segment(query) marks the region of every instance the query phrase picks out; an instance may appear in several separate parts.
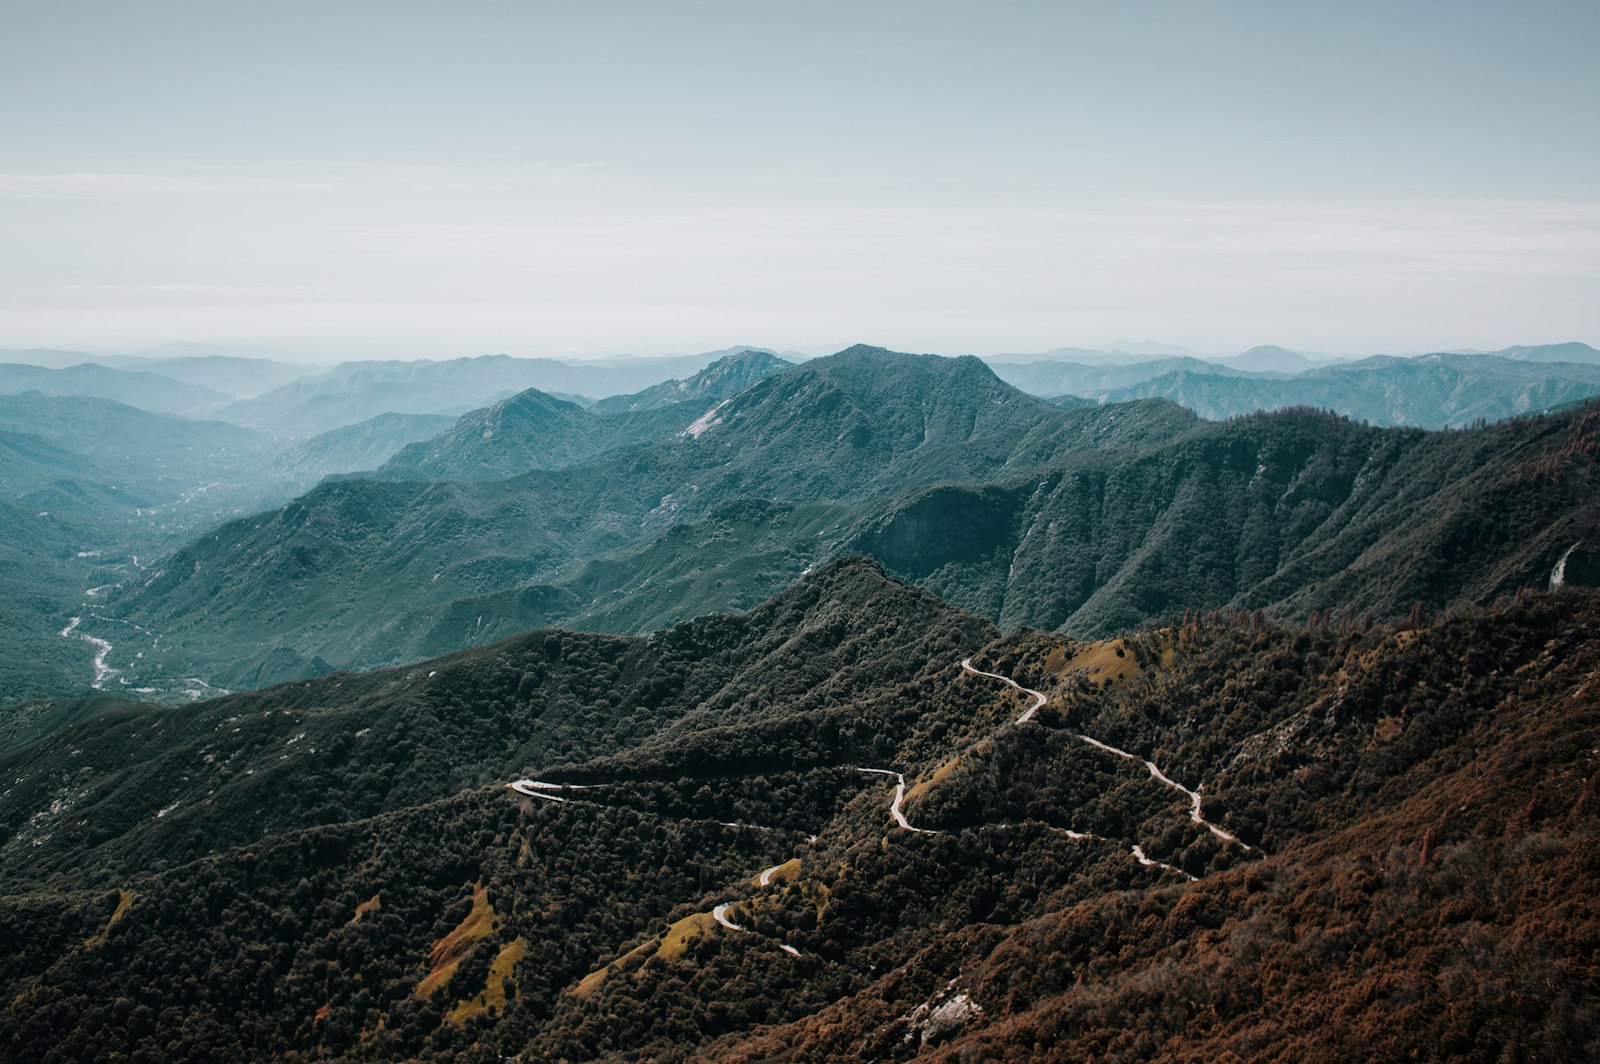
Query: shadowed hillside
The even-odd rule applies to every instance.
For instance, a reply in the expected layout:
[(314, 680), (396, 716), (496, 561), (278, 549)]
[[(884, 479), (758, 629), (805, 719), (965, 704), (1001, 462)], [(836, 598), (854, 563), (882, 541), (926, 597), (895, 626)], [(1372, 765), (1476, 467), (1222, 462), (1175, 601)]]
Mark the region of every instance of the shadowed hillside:
[[(563, 468), (492, 482), (326, 484), (285, 509), (230, 524), (178, 553), (115, 597), (116, 615), (164, 637), (141, 661), (145, 676), (178, 670), (233, 689), (309, 673), (316, 658), (337, 667), (410, 661), (548, 624), (634, 633), (714, 610), (748, 607), (829, 558), (860, 551), (955, 603), (1008, 625), (1027, 624), (1092, 637), (1192, 609), (1261, 608), (1287, 619), (1329, 610), (1389, 619), (1413, 608), (1477, 601), (1546, 581), (1565, 550), (1598, 539), (1592, 482), (1593, 413), (1582, 410), (1448, 434), (1376, 429), (1301, 410), (1207, 425), (1160, 401), (1069, 411), (1052, 408), (1006, 387), (978, 362), (852, 351), (774, 376), (696, 416), (699, 431)], [(1538, 470), (1556, 452), (1572, 467), (1560, 476)], [(446, 438), (483, 444), (475, 424)], [(606, 421), (571, 407), (560, 418)], [(674, 417), (675, 406), (628, 417)]]
[[(1526, 596), (1417, 627), (1275, 627), (1247, 614), (1209, 614), (1175, 627), (1086, 644), (1035, 632), (997, 640), (993, 629), (853, 561), (833, 565), (751, 614), (707, 619), (636, 640), (546, 631), (403, 671), (329, 677), (181, 709), (110, 710), (5, 757), (6, 999), (0, 1030), (13, 1059), (160, 1051), (165, 1056), (325, 1054), (357, 1060), (444, 1053), (462, 1059), (902, 1058), (950, 1055), (1127, 1059), (1261, 1053), (1346, 1059), (1510, 1045), (1574, 1048), (1593, 1035), (1594, 970), (1585, 941), (1597, 822), (1581, 758), (1594, 745), (1600, 602), (1589, 592)], [(522, 775), (545, 781), (519, 795), (503, 784)], [(1356, 1014), (1335, 1045), (1318, 1034)]]

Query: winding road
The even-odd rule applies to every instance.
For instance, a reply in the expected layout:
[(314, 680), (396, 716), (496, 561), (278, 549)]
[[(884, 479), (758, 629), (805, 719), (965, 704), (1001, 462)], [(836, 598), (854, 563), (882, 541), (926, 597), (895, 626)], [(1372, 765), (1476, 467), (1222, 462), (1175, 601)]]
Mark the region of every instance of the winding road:
[[(1103, 836), (1073, 830), (1039, 822), (1043, 827), (1052, 832), (1064, 835), (1074, 840), (1083, 840), (1108, 842), (1120, 847), (1126, 847), (1132, 855), (1143, 866), (1160, 868), (1181, 876), (1192, 882), (1197, 881), (1197, 877), (1175, 866), (1149, 858), (1140, 844), (1129, 844)], [(1009, 824), (1000, 824), (995, 827), (1015, 827)]]
[[(1232, 833), (1205, 819), (1202, 814), (1202, 798), (1199, 789), (1191, 790), (1170, 778), (1153, 762), (1100, 741), (1080, 732), (1074, 732), (1077, 738), (1089, 745), (1118, 757), (1143, 764), (1153, 779), (1183, 794), (1190, 802), (1190, 818), (1193, 823), (1204, 827), (1220, 840), (1238, 845), (1248, 853), (1253, 849)], [(1047, 701), (1047, 697), (1039, 691), (1023, 687), (1010, 678), (1003, 675), (977, 669), (971, 663), (971, 657), (961, 661), (961, 668), (969, 674), (983, 676), (998, 680), (1018, 691), (1034, 698), (1034, 704), (1012, 723), (1019, 724), (1028, 723)], [(1135, 855), (1145, 864), (1160, 864), (1149, 861), (1137, 847)]]
[[(520, 795), (539, 798), (549, 801), (564, 803), (571, 800), (549, 792), (561, 790), (581, 790), (594, 789), (602, 785), (561, 784), (524, 778), (506, 784), (507, 788)], [(728, 910), (738, 902), (718, 904), (712, 911), (712, 917), (718, 925), (735, 932), (749, 932), (749, 928), (733, 922), (727, 915)], [(774, 875), (784, 867), (783, 862), (763, 870), (759, 878), (759, 885), (763, 887), (769, 886)], [(791, 956), (798, 957), (802, 955), (798, 949), (786, 943), (777, 943), (780, 949)], [(718, 823), (728, 827), (756, 827), (762, 830), (780, 830), (745, 824), (722, 822)], [(811, 835), (811, 840), (815, 841), (816, 837)]]
[(890, 808), (890, 813), (898, 826), (911, 832), (927, 834), (943, 834), (938, 831), (916, 827), (908, 822), (903, 812), (902, 805), (905, 795), (906, 786), (903, 774), (886, 769), (862, 768), (857, 770), (865, 773), (880, 774), (894, 777), (897, 782), (895, 793)]
[(1133, 855), (1140, 864), (1149, 867), (1157, 867), (1183, 876), (1192, 882), (1197, 881), (1197, 877), (1183, 870), (1166, 863), (1154, 860), (1148, 857), (1144, 852), (1141, 845), (1135, 844), (1130, 848)]
[(1191, 790), (1173, 780), (1152, 762), (1077, 732), (1077, 738), (1096, 748), (1122, 758), (1143, 764), (1153, 778), (1170, 788), (1184, 794), (1190, 801), (1190, 818), (1193, 823), (1205, 827), (1215, 836), (1225, 842), (1236, 844), (1249, 853), (1253, 848), (1239, 839), (1234, 834), (1205, 819), (1201, 812), (1202, 797), (1198, 790)]
[(1035, 701), (1014, 723), (1021, 724), (1026, 723), (1033, 719), (1038, 710), (1044, 706), (1049, 699), (1041, 692), (1023, 687), (1010, 678), (1000, 674), (979, 670), (972, 665), (970, 656), (961, 662), (961, 668), (969, 674), (987, 677), (1001, 681), (1021, 693), (1032, 696)]
[[(1235, 844), (1249, 852), (1252, 848), (1224, 829), (1203, 818), (1200, 788), (1191, 790), (1168, 776), (1153, 762), (1078, 732), (1071, 732), (1081, 741), (1109, 754), (1144, 765), (1152, 779), (1184, 795), (1189, 801), (1189, 815), (1192, 822), (1206, 828), (1221, 841)], [(1010, 724), (1021, 725), (1033, 721), (1038, 711), (1048, 703), (1048, 697), (1042, 692), (1024, 687), (1005, 675), (975, 668), (970, 657), (959, 662), (964, 673), (996, 680), (1032, 699), (1032, 704)], [(1075, 840), (1105, 841), (1127, 846), (1134, 859), (1143, 866), (1171, 872), (1193, 882), (1198, 878), (1183, 869), (1147, 856), (1141, 844), (1125, 844), (1105, 837), (1046, 824), (1046, 828)], [(895, 826), (913, 833), (936, 835), (945, 833), (936, 830), (917, 827), (907, 820), (903, 808), (906, 792), (904, 773), (882, 768), (857, 768), (858, 772), (893, 777), (896, 785), (889, 811)], [(562, 784), (524, 778), (506, 784), (507, 788), (523, 796), (564, 803), (571, 799), (551, 792), (592, 789), (600, 785)], [(711, 915), (717, 925), (732, 932), (751, 933), (749, 928), (730, 919), (729, 910), (742, 902), (726, 902), (714, 906)], [(766, 889), (787, 861), (763, 869), (758, 878), (758, 886)], [(792, 956), (801, 957), (801, 951), (786, 943), (776, 943), (781, 950)], [(69, 637), (80, 618), (74, 618), (61, 634)], [(102, 655), (110, 649), (102, 640), (89, 640), (105, 646)], [(97, 674), (103, 663), (101, 656), (96, 657)], [(755, 825), (724, 824), (731, 827), (747, 827)]]
[(529, 797), (535, 797), (556, 802), (565, 802), (570, 800), (548, 792), (558, 790), (567, 790), (590, 789), (590, 786), (552, 783), (527, 779), (521, 779), (506, 785), (509, 789)]

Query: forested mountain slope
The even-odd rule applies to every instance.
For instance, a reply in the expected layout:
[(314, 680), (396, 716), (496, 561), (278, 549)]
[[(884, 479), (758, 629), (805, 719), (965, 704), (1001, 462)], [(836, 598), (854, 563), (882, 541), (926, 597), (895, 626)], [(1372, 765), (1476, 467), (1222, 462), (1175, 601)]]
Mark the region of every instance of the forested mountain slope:
[[(642, 638), (543, 630), (414, 668), (335, 676), (222, 698), (182, 709), (128, 708), (18, 753), (7, 763), (37, 766), (9, 788), (12, 800), (0, 814), (0, 862), (7, 878), (44, 878), (59, 873), (99, 876), (98, 868), (145, 867), (152, 854), (169, 860), (194, 857), (192, 831), (223, 832), (204, 845), (245, 843), (257, 835), (428, 801), (560, 761), (584, 761), (637, 745), (686, 718), (705, 726), (767, 716), (776, 700), (787, 714), (855, 697), (860, 686), (906, 681), (964, 648), (975, 649), (995, 636), (992, 626), (909, 586), (889, 581), (872, 563), (856, 558), (835, 564), (748, 613), (704, 618)], [(50, 827), (24, 820), (25, 806), (50, 803), (63, 780), (90, 793), (70, 803), (89, 819)], [(351, 741), (362, 728), (372, 728), (376, 743)], [(265, 798), (294, 792), (292, 803)], [(86, 845), (102, 847), (85, 863)]]
[(1191, 609), (1264, 608), (1285, 619), (1333, 609), (1375, 617), (1403, 616), (1416, 603), (1485, 602), (1511, 588), (1542, 583), (1574, 542), (1596, 546), (1595, 456), (1597, 415), (1591, 408), (1460, 432), (1376, 429), (1302, 410), (1206, 425), (1161, 402), (1058, 411), (1004, 386), (978, 362), (850, 352), (771, 377), (703, 416), (703, 431), (569, 468), (487, 483), (330, 483), (282, 510), (223, 526), (118, 594), (118, 615), (163, 636), (162, 651), (142, 659), (144, 669), (201, 670), (212, 682), (236, 689), (327, 667), (408, 661), (548, 624), (637, 633), (704, 612), (749, 606), (839, 553), (864, 552), (951, 601), (1000, 621), (1094, 636)]
[(295, 443), (274, 456), (262, 475), (311, 487), (327, 475), (377, 469), (407, 445), (429, 439), (451, 428), (458, 419), (447, 415), (385, 413), (364, 421), (334, 429)]
[(1286, 629), (1232, 612), (1089, 645), (1029, 631), (1008, 638), (855, 560), (834, 564), (752, 614), (704, 619), (640, 640), (543, 632), (407, 670), (298, 683), (176, 711), (145, 706), (97, 716), (5, 757), (2, 1043), (13, 1060), (145, 1054), (174, 1060), (319, 1054), (340, 1059), (837, 1059), (981, 1056), (1135, 1059), (1266, 1055), (1333, 1058), (1593, 1051), (1598, 984), (1588, 931), (1596, 922), (1597, 812), (1583, 759), (1600, 743), (1600, 602), (1592, 592), (1525, 595), (1416, 626), (1317, 625)]
[[(162, 655), (144, 658), (145, 668), (202, 669), (221, 686), (240, 687), (304, 673), (315, 656), (337, 665), (411, 660), (553, 622), (640, 632), (698, 613), (753, 604), (836, 552), (845, 531), (905, 489), (946, 479), (999, 476), (1090, 448), (1118, 453), (1191, 430), (1193, 417), (1162, 403), (1068, 412), (1015, 392), (977, 362), (854, 350), (771, 377), (708, 412), (676, 406), (615, 417), (636, 426), (697, 422), (653, 445), (602, 454), (594, 463), (491, 482), (391, 483), (351, 480), (323, 485), (286, 508), (227, 524), (169, 558), (120, 594), (118, 616), (163, 635)], [(446, 451), (467, 464), (482, 457), (482, 432), (470, 418), (440, 439), (464, 445)], [(541, 398), (535, 404), (562, 420), (592, 417)]]
[(558, 399), (531, 388), (483, 409), (468, 413), (438, 435), (408, 445), (383, 464), (378, 475), (392, 480), (501, 480), (536, 469), (557, 469), (591, 456), (604, 445), (600, 442), (605, 423), (574, 403)]
[(1106, 403), (1141, 398), (1161, 398), (1176, 402), (1208, 419), (1224, 419), (1257, 411), (1303, 406), (1325, 409), (1376, 425), (1443, 428), (1504, 419), (1590, 398), (1600, 393), (1600, 365), (1527, 361), (1487, 355), (1433, 354), (1409, 358), (1379, 357), (1307, 370), (1295, 375), (1226, 375), (1211, 369), (1180, 367), (1125, 385), (1096, 388), (1087, 392), (1062, 387), (1061, 392), (1089, 395)]
[(999, 484), (929, 488), (903, 498), (848, 543), (940, 595), (1013, 625), (1028, 624), (1084, 634), (1105, 633), (1188, 608), (1263, 608), (1289, 618), (1326, 610), (1384, 618), (1405, 613), (1413, 603), (1486, 602), (1517, 587), (1542, 585), (1565, 549), (1600, 540), (1595, 465), (1600, 448), (1600, 406), (1564, 415), (1508, 422), (1469, 432), (1443, 433), (1371, 429), (1328, 415), (1299, 410), (1249, 417), (1213, 426), (1138, 456), (1113, 462), (1088, 459)]
[(378, 477), (394, 480), (498, 480), (530, 471), (558, 469), (590, 461), (611, 450), (673, 440), (696, 426), (712, 406), (791, 365), (762, 352), (744, 351), (720, 359), (688, 380), (666, 382), (632, 395), (614, 396), (586, 409), (533, 389), (465, 416), (449, 430), (405, 448), (379, 469)]

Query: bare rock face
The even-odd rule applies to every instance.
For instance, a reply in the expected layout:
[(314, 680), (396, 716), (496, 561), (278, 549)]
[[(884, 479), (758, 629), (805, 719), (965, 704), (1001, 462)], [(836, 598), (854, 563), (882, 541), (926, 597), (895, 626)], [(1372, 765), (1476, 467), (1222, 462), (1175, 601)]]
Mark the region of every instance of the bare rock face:
[(1591, 588), (1600, 587), (1600, 548), (1580, 542), (1574, 544), (1564, 553), (1551, 572), (1549, 586), (1551, 590), (1566, 587)]
[(907, 1044), (915, 1038), (922, 1045), (935, 1045), (957, 1033), (972, 1020), (983, 1015), (983, 1009), (965, 992), (952, 993), (955, 984), (953, 979), (951, 984), (928, 1001), (918, 1006), (906, 1019), (908, 1027), (903, 1039)]

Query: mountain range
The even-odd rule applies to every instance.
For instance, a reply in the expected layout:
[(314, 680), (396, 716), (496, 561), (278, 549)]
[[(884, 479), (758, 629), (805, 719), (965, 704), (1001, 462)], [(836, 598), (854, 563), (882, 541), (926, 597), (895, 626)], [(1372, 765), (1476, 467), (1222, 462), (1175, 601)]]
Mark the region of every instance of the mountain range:
[[(100, 596), (107, 588), (134, 579), (150, 560), (230, 518), (282, 505), (324, 479), (380, 467), (405, 445), (435, 436), (456, 422), (448, 415), (384, 415), (302, 440), (228, 424), (155, 413), (112, 400), (85, 396), (49, 396), (34, 392), (0, 396), (0, 489), (30, 521), (0, 523), (0, 549), (21, 558), (12, 594), (0, 602), (0, 627), (15, 634), (13, 654), (0, 654), (0, 702), (105, 688), (131, 692), (135, 686), (126, 673), (91, 665), (107, 638), (125, 645), (124, 634), (155, 638), (105, 614)], [(735, 386), (746, 354), (725, 355), (728, 366), (687, 384), (705, 394)], [(213, 370), (237, 366), (239, 358), (184, 350), (158, 353)], [(42, 553), (30, 539), (35, 523), (66, 520), (57, 543)], [(174, 677), (163, 693), (183, 697), (207, 690), (193, 674)], [(63, 638), (56, 634), (75, 616), (101, 633)], [(103, 368), (105, 377), (118, 382), (124, 372)], [(56, 353), (69, 363), (74, 353)]]
[[(1258, 348), (1229, 360), (1210, 361), (1184, 356), (1087, 363), (1054, 360), (1025, 363), (991, 363), (997, 374), (1020, 389), (1038, 395), (1075, 402), (1085, 398), (1108, 404), (1143, 398), (1166, 398), (1215, 421), (1259, 411), (1309, 405), (1379, 426), (1456, 427), (1502, 419), (1600, 395), (1600, 352), (1581, 344), (1510, 349), (1492, 354), (1435, 354), (1405, 358), (1383, 356), (1319, 366), (1280, 348)], [(1293, 372), (1265, 370), (1267, 365), (1292, 366)]]
[[(237, 349), (169, 344), (138, 355), (99, 356), (67, 351), (0, 351), (0, 394), (36, 389), (51, 395), (111, 398), (151, 411), (221, 419), (284, 437), (305, 438), (392, 414), (458, 417), (533, 389), (603, 414), (664, 407), (712, 395), (726, 396), (789, 363), (765, 349), (743, 347), (691, 356), (610, 359), (586, 362), (492, 356), (446, 360), (344, 362), (329, 369), (279, 362)], [(1132, 343), (1111, 351), (1062, 347), (1036, 355), (1003, 355), (986, 358), (998, 375), (1021, 390), (1062, 403), (1117, 402), (1146, 397), (1169, 398), (1211, 419), (1306, 404), (1375, 424), (1454, 427), (1526, 413), (1597, 394), (1600, 351), (1577, 342), (1403, 358), (1336, 359), (1265, 345), (1226, 358), (1202, 358), (1176, 345)], [(730, 356), (739, 356), (719, 373), (704, 377), (704, 369)]]
[[(1063, 411), (1009, 388), (979, 362), (854, 349), (768, 377), (731, 399), (602, 417), (533, 393), (497, 406), (402, 454), (376, 478), (329, 482), (285, 507), (224, 525), (124, 584), (106, 603), (132, 654), (130, 684), (195, 673), (222, 687), (253, 686), (325, 670), (406, 662), (552, 623), (599, 631), (644, 632), (699, 614), (748, 606), (839, 554), (866, 553), (952, 602), (998, 621), (1095, 637), (1194, 608), (1259, 608), (1285, 620), (1331, 609), (1379, 618), (1404, 614), (1413, 606), (1489, 601), (1513, 588), (1545, 581), (1565, 549), (1591, 539), (1596, 510), (1583, 476), (1529, 472), (1553, 455), (1590, 446), (1596, 430), (1592, 409), (1449, 434), (1377, 429), (1302, 410), (1208, 424), (1160, 400)], [(133, 633), (161, 632), (159, 647)]]
[(1584, 1055), (1592, 1046), (1595, 802), (1581, 760), (1600, 740), (1593, 663), (1600, 652), (1600, 601), (1592, 591), (1525, 595), (1429, 622), (1276, 626), (1248, 613), (1195, 614), (1178, 625), (1087, 643), (1027, 629), (1009, 636), (858, 559), (840, 559), (748, 613), (707, 617), (640, 638), (541, 630), (415, 667), (294, 683), (187, 708), (105, 708), (0, 756), (3, 993), (0, 1040), (13, 1060), (107, 1056), (527, 1059), (851, 1059), (1316, 1055), (1336, 1028), (1338, 1057), (1387, 1058), (1539, 1045)]
[(566, 398), (631, 392), (682, 376), (690, 376), (722, 357), (751, 349), (741, 348), (699, 355), (579, 362), (491, 355), (442, 361), (433, 360), (346, 362), (318, 375), (306, 376), (257, 396), (222, 407), (218, 415), (241, 424), (280, 432), (307, 435), (362, 421), (383, 413), (460, 415), (534, 388)]
[(1308, 370), (1289, 378), (1235, 378), (1179, 367), (1132, 384), (1091, 391), (1104, 403), (1156, 397), (1173, 400), (1209, 419), (1225, 419), (1264, 409), (1311, 406), (1377, 425), (1408, 425), (1426, 428), (1457, 428), (1476, 423), (1485, 423), (1577, 402), (1600, 393), (1600, 365), (1540, 363), (1489, 356), (1439, 354), (1407, 358), (1382, 357)]
[[(1506, 357), (1445, 355), (1268, 374), (1174, 357), (1150, 378), (1129, 357), (1086, 368), (1124, 390), (1185, 376), (1201, 406), (1232, 388), (1327, 386), (1407, 419), (1448, 408), (1486, 423), (1442, 430), (1379, 426), (1306, 405), (1206, 419), (1167, 398), (1045, 400), (1006, 384), (985, 362), (858, 348), (796, 364), (750, 349), (721, 353), (684, 379), (589, 403), (522, 386), (460, 415), (387, 412), (313, 436), (151, 412), (106, 399), (0, 394), (0, 1056), (6, 1059), (337, 1060), (1354, 1059), (1594, 1055), (1600, 1008), (1591, 944), (1600, 822), (1587, 760), (1600, 744), (1600, 403), (1564, 391), (1587, 367)], [(448, 400), (519, 369), (494, 361), (422, 366), (386, 393)], [(365, 403), (334, 374), (314, 390), (259, 395), (286, 419)], [(1557, 407), (1494, 420), (1481, 410), (1549, 400)]]
[(631, 395), (617, 396), (586, 407), (532, 389), (462, 417), (449, 430), (400, 450), (377, 471), (382, 478), (401, 480), (503, 480), (526, 471), (564, 468), (606, 452), (704, 431), (696, 424), (706, 415), (706, 404), (729, 400), (756, 382), (790, 367), (788, 363), (762, 352), (745, 351), (724, 356), (687, 380), (656, 385)]
[(83, 397), (109, 399), (158, 413), (187, 414), (212, 409), (225, 402), (226, 396), (202, 386), (182, 383), (170, 377), (149, 371), (112, 369), (91, 362), (62, 368), (48, 368), (0, 362), (0, 395), (34, 392), (57, 397)]

